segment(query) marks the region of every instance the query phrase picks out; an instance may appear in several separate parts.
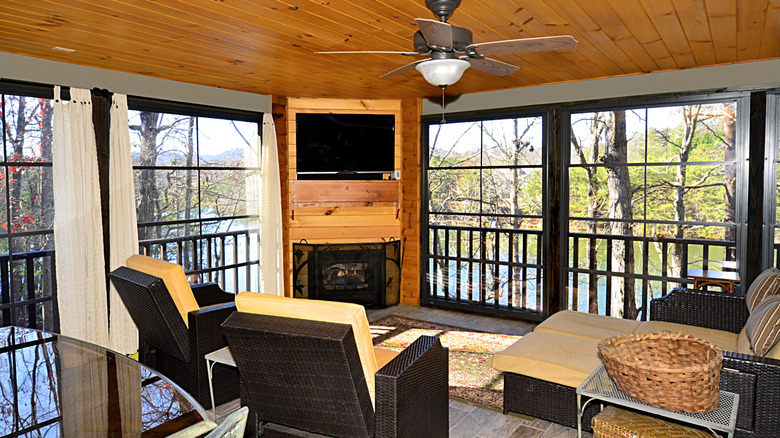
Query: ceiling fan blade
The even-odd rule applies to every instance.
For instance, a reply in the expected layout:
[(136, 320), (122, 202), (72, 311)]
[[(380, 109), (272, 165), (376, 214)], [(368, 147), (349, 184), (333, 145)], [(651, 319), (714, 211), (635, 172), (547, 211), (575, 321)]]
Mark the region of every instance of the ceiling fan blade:
[(395, 76), (401, 74), (414, 68), (419, 63), (430, 60), (426, 58), (426, 59), (419, 60), (402, 66), (380, 76), (380, 78), (385, 78)]
[(433, 45), (441, 47), (453, 47), (452, 27), (449, 23), (428, 19), (417, 18), (415, 20), (425, 40), (429, 45)]
[(413, 56), (420, 55), (420, 53), (416, 52), (387, 51), (318, 51), (313, 54), (396, 54), (409, 56)]
[(475, 50), (479, 53), (485, 55), (539, 51), (566, 50), (575, 48), (578, 42), (572, 37), (567, 35), (565, 36), (557, 36), (517, 39), (497, 41), (469, 45), (466, 50)]
[(482, 58), (470, 58), (466, 59), (470, 63), (472, 68), (485, 72), (500, 76), (502, 76), (513, 73), (520, 68), (511, 64), (510, 64), (495, 60)]

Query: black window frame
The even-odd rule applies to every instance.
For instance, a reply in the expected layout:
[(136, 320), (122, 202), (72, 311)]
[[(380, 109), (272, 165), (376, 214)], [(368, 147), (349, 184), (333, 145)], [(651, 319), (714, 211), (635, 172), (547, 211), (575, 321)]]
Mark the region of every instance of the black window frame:
[[(196, 218), (154, 222), (138, 222), (138, 229), (163, 225), (176, 225), (193, 224), (198, 227), (197, 234), (193, 233), (189, 236), (159, 239), (155, 243), (139, 242), (141, 254), (154, 256), (153, 246), (160, 245), (160, 252), (166, 252), (168, 245), (178, 246), (178, 253), (175, 262), (181, 265), (187, 265), (182, 255), (181, 247), (190, 244), (196, 253), (192, 258), (198, 261), (191, 266), (185, 266), (186, 275), (197, 275), (200, 281), (217, 281), (224, 290), (229, 269), (233, 271), (233, 283), (237, 294), (239, 285), (239, 268), (245, 269), (245, 279), (247, 291), (252, 283), (250, 267), (260, 265), (259, 260), (250, 260), (248, 244), (251, 240), (249, 234), (253, 233), (257, 234), (260, 230), (250, 229), (243, 233), (235, 231), (205, 235), (215, 236), (220, 242), (203, 241), (203, 224), (232, 220), (253, 219), (259, 221), (259, 214), (247, 214), (245, 215), (221, 216), (217, 218)], [(254, 171), (259, 175), (261, 166), (263, 113), (219, 107), (178, 102), (135, 96), (127, 96), (128, 111), (141, 111), (188, 116), (199, 118), (220, 119), (257, 123), (258, 147), (257, 166), (240, 168), (243, 170)], [(192, 166), (147, 166), (133, 165), (133, 172), (140, 170), (191, 170), (196, 172), (196, 180), (200, 181), (201, 170), (214, 171), (235, 171), (237, 167), (223, 166), (201, 166), (200, 162), (194, 162)], [(204, 254), (207, 258), (214, 252), (225, 249), (227, 239), (233, 239), (234, 255), (234, 264), (219, 266), (204, 265), (200, 263)], [(246, 239), (245, 261), (239, 262), (238, 245), (239, 234)], [(197, 197), (200, 211), (200, 196)]]
[[(432, 274), (429, 269), (429, 263), (432, 256), (429, 251), (430, 243), (430, 200), (428, 195), (429, 181), (429, 136), (430, 126), (443, 124), (440, 116), (425, 116), (421, 118), (421, 147), (422, 153), (420, 162), (421, 236), (421, 273), (420, 296), (421, 304), (451, 308), (532, 321), (539, 322), (543, 320), (548, 311), (549, 301), (550, 277), (548, 273), (547, 256), (550, 238), (549, 226), (549, 196), (550, 190), (549, 173), (551, 138), (550, 124), (552, 109), (548, 107), (537, 106), (499, 111), (462, 113), (446, 116), (446, 123), (473, 122), (483, 122), (510, 119), (533, 118), (537, 117), (541, 119), (541, 144), (542, 150), (540, 166), (521, 165), (516, 167), (532, 167), (542, 169), (542, 215), (521, 215), (519, 216), (542, 220), (542, 226), (537, 268), (539, 270), (537, 284), (537, 294), (541, 295), (537, 305), (541, 308), (539, 312), (511, 305), (511, 299), (507, 306), (501, 306), (496, 303), (486, 306), (484, 293), (480, 294), (480, 303), (472, 303), (467, 300), (462, 300), (459, 296), (452, 299), (445, 297), (437, 297), (431, 293), (429, 279)], [(513, 166), (482, 166), (456, 167), (460, 169), (473, 168), (473, 169), (514, 168)], [(480, 214), (476, 216), (496, 216), (492, 214)], [(486, 259), (481, 261), (486, 264), (491, 263)], [(449, 165), (440, 168), (447, 169)]]

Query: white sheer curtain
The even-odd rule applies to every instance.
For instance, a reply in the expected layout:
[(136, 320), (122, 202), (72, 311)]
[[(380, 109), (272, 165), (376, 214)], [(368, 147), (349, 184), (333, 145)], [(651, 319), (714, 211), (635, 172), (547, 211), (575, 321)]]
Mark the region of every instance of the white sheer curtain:
[[(132, 163), (128, 117), (127, 99), (125, 94), (114, 94), (110, 111), (109, 176), (109, 194), (110, 270), (123, 266), (128, 257), (138, 252), (138, 236)], [(109, 310), (109, 348), (124, 354), (134, 353), (138, 347), (138, 333), (135, 325), (112, 283), (110, 287)]]
[(260, 198), (260, 292), (269, 294), (284, 295), (284, 279), (281, 200), (280, 176), (275, 128), (272, 114), (266, 113), (263, 118), (260, 186), (259, 190)]
[(92, 120), (92, 104), (90, 90), (70, 88), (70, 102), (64, 103), (60, 97), (60, 86), (55, 87), (53, 145), (54, 225), (56, 264), (57, 294), (62, 334), (104, 346), (108, 346), (108, 332), (105, 272), (96, 146)]

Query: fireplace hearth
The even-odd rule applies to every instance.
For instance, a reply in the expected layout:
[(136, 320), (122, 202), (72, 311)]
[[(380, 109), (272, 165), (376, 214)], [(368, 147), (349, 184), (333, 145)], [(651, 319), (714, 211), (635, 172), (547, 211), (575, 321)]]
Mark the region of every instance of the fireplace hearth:
[(294, 263), (293, 280), (295, 297), (356, 303), (371, 308), (383, 308), (400, 302), (400, 269), (402, 242), (396, 240), (388, 242), (340, 244), (309, 244), (304, 242), (293, 244), (293, 259)]

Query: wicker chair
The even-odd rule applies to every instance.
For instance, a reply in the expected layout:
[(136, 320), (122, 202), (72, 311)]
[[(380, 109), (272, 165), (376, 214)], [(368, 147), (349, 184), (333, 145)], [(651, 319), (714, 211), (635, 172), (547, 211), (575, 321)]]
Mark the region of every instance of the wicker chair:
[(422, 336), (376, 373), (376, 409), (372, 404), (351, 325), (286, 317), (236, 312), (222, 325), (241, 376), (241, 401), (250, 411), (247, 429), (250, 436), (256, 436), (262, 428), (263, 438), (296, 437), (448, 437), (448, 354), (437, 338)]
[[(762, 357), (723, 350), (723, 370), (721, 374), (721, 389), (740, 394), (740, 401), (735, 438), (777, 436), (780, 429), (780, 361)], [(650, 306), (650, 319), (696, 326), (738, 333), (745, 325), (748, 315), (744, 296), (679, 288), (666, 296), (652, 300)], [(574, 388), (553, 383), (514, 373), (504, 373), (505, 380), (504, 399), (504, 412), (514, 412), (539, 418), (576, 428), (576, 393)], [(583, 425), (587, 431), (592, 417), (598, 413), (597, 403), (589, 404), (583, 416)]]
[[(214, 283), (192, 286), (192, 292), (200, 308), (188, 313), (188, 325), (184, 322), (162, 279), (127, 267), (120, 267), (109, 274), (111, 279), (137, 327), (142, 341), (140, 361), (168, 377), (190, 394), (201, 404), (208, 409), (211, 405), (205, 355), (227, 345), (219, 325), (236, 309), (232, 294), (226, 294)], [(214, 394), (216, 405), (239, 398), (239, 378), (235, 368), (217, 365), (214, 369), (213, 377), (214, 387), (221, 389)]]

